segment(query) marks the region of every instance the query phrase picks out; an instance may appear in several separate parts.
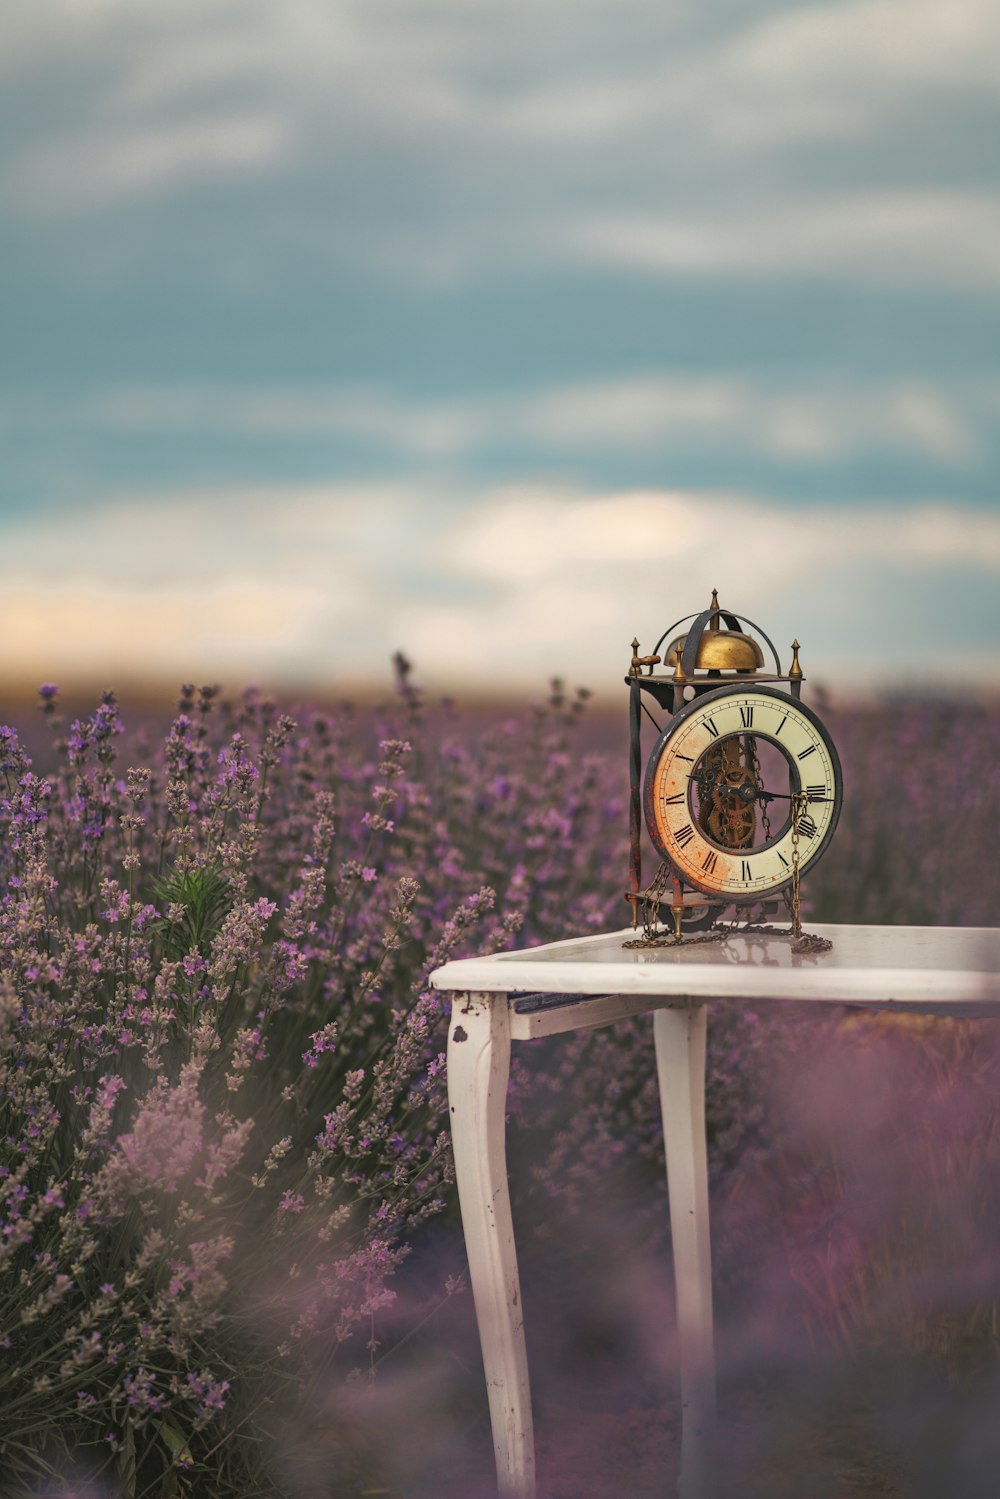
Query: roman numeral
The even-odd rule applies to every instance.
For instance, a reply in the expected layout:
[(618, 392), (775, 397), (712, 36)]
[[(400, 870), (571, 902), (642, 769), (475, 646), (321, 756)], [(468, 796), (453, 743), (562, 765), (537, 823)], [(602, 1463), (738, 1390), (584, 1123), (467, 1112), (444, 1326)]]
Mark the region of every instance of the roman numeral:
[(775, 736), (780, 735), (782, 729), (784, 725), (787, 720), (788, 714), (786, 713), (782, 718), (775, 732)]
[(816, 745), (811, 745), (798, 754), (797, 758), (801, 761), (807, 758), (812, 754), (816, 752)]
[(750, 728), (753, 724), (754, 711), (753, 706), (740, 706), (741, 723), (744, 728)]
[(679, 804), (683, 802), (684, 798), (684, 793), (679, 793), (672, 796), (662, 798), (662, 805), (668, 805)]
[(711, 874), (715, 869), (717, 862), (717, 855), (714, 851), (709, 851), (706, 856), (702, 864), (702, 871), (707, 874)]
[(743, 880), (749, 880), (751, 877), (751, 868), (749, 862), (744, 859), (741, 862), (740, 878)]
[(826, 799), (826, 789), (825, 784), (818, 784), (816, 785), (810, 785), (806, 787), (807, 798), (811, 801), (822, 801)]
[(719, 731), (714, 721), (711, 717), (707, 717), (704, 721), (705, 726), (713, 737), (714, 738), (719, 738)]
[(779, 850), (778, 855), (779, 859), (784, 867), (786, 868), (790, 867), (789, 862)]
[(798, 827), (800, 835), (804, 835), (810, 839), (814, 837), (817, 831), (817, 826), (811, 817), (807, 814), (801, 814), (798, 820)]
[(690, 823), (688, 823), (674, 833), (674, 837), (675, 841), (679, 847), (684, 848), (694, 835), (694, 830)]

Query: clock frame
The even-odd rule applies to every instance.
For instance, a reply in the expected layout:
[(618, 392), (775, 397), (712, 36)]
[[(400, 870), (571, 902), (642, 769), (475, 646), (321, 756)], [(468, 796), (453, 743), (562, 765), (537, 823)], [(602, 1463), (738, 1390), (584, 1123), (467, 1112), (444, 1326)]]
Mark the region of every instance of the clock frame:
[[(642, 921), (648, 939), (654, 937), (661, 905), (672, 911), (675, 938), (710, 925), (727, 906), (759, 907), (769, 915), (783, 896), (791, 911), (794, 936), (800, 936), (799, 878), (813, 869), (833, 838), (843, 799), (842, 770), (833, 740), (816, 712), (800, 701), (803, 674), (796, 639), (788, 672), (783, 674), (777, 651), (764, 631), (744, 616), (722, 609), (715, 590), (708, 610), (678, 621), (660, 636), (652, 655), (640, 656), (636, 638), (627, 681), (630, 694), (630, 862), (628, 891), (635, 927)], [(662, 862), (648, 888), (642, 882), (643, 842), (647, 838)], [(644, 767), (642, 740), (643, 715), (657, 725), (658, 737)], [(670, 718), (660, 725), (643, 698), (648, 695)], [(775, 670), (766, 671), (762, 641), (771, 653)], [(658, 665), (673, 666), (672, 674), (654, 674)]]

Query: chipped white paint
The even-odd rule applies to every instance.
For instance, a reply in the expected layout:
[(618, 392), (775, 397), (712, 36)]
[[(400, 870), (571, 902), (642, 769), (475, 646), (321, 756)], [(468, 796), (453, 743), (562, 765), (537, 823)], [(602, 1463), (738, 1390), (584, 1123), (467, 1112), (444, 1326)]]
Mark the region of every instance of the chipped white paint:
[(473, 1294), (481, 1341), (501, 1499), (533, 1499), (535, 1484), (532, 1417), (519, 1283), (508, 1189), (505, 1146), (505, 1105), (510, 1065), (510, 1026), (507, 1002), (496, 994), (472, 994), (454, 999), (448, 1043), (447, 1081), (457, 1183)]
[[(706, 1000), (832, 1002), (953, 1014), (997, 1014), (1000, 1007), (1000, 930), (978, 928), (811, 927), (834, 941), (832, 952), (797, 957), (783, 938), (730, 936), (725, 943), (653, 950), (625, 948), (631, 930), (446, 964), (430, 976), (434, 988), (455, 991), (448, 1049), (448, 1082), (458, 1187), (487, 1382), (501, 1499), (535, 1499), (532, 1421), (519, 1283), (507, 1182), (504, 1125), (511, 1041), (612, 1023), (651, 1010), (664, 1131), (677, 1298), (682, 1410), (681, 1499), (712, 1499), (715, 1387), (704, 1103)], [(518, 994), (576, 995), (553, 1009), (519, 1014)]]

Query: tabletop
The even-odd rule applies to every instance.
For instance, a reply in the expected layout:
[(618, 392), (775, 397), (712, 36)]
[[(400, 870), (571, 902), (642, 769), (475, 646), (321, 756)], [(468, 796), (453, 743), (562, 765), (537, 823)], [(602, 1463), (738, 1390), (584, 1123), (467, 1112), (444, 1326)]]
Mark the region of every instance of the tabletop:
[(820, 954), (794, 954), (787, 936), (733, 931), (719, 941), (650, 947), (628, 947), (640, 934), (629, 929), (447, 963), (430, 975), (436, 989), (465, 992), (594, 996), (603, 995), (666, 997), (678, 1001), (712, 999), (794, 1000), (927, 1009), (966, 1015), (992, 1012), (1000, 1003), (1000, 928), (922, 927), (810, 923), (810, 931), (832, 940), (832, 949)]

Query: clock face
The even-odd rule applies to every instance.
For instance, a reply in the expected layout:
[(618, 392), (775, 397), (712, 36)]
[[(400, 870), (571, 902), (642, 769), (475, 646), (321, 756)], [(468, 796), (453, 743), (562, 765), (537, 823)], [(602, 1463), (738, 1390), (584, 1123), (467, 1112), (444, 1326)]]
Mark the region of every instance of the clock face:
[(646, 822), (653, 844), (687, 884), (706, 893), (737, 901), (763, 898), (791, 882), (794, 856), (793, 797), (802, 793), (809, 799), (798, 817), (798, 867), (801, 875), (814, 864), (830, 842), (842, 803), (842, 771), (832, 740), (815, 714), (785, 692), (747, 682), (747, 687), (726, 687), (700, 696), (677, 714), (656, 745), (648, 765), (643, 793)]

